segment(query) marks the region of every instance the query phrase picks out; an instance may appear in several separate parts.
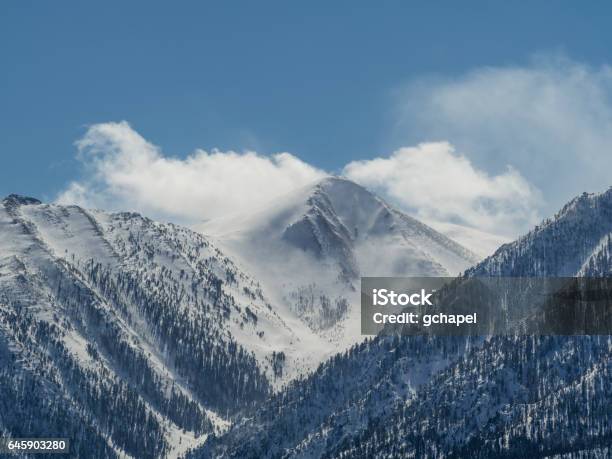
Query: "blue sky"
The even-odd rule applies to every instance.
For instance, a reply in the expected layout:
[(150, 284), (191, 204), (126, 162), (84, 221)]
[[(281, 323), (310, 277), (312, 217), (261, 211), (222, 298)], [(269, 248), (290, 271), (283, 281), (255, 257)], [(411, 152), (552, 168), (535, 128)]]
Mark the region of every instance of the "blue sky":
[[(411, 103), (423, 94), (431, 94), (454, 79), (469, 79), (482, 68), (534, 69), (534, 54), (560, 54), (570, 61), (562, 67), (585, 66), (598, 79), (608, 61), (612, 30), (609, 26), (611, 7), (602, 3), (549, 2), (250, 2), (40, 2), (18, 1), (2, 3), (0, 18), (0, 54), (3, 62), (0, 74), (0, 150), (3, 156), (0, 171), (0, 195), (16, 192), (51, 199), (84, 173), (74, 142), (85, 135), (88, 125), (125, 120), (145, 139), (162, 147), (166, 156), (185, 157), (197, 148), (231, 150), (254, 149), (264, 156), (286, 150), (316, 168), (339, 173), (351, 161), (390, 155), (394, 149), (423, 141), (444, 140), (452, 143), (485, 172), (499, 175), (510, 159), (495, 160), (500, 137), (488, 144), (470, 136), (475, 128), (458, 127), (456, 123), (414, 120), (415, 112), (430, 102)], [(547, 183), (523, 170), (518, 171), (546, 193)], [(475, 143), (487, 146), (470, 156)]]

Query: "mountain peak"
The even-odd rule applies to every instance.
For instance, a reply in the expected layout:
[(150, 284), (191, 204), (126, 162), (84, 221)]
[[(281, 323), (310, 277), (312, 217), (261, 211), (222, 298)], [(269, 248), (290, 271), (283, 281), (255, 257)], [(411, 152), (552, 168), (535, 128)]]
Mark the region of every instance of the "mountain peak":
[(583, 193), (570, 201), (552, 218), (548, 218), (528, 233), (511, 243), (503, 245), (491, 256), (469, 270), (468, 275), (492, 275), (533, 277), (548, 276), (574, 276), (581, 273), (585, 263), (589, 262), (590, 257), (598, 255), (612, 231), (612, 188), (600, 193)]
[(2, 200), (5, 205), (15, 206), (26, 205), (38, 205), (43, 203), (35, 198), (21, 195), (17, 194), (10, 194)]
[(373, 193), (363, 186), (347, 178), (340, 176), (328, 176), (318, 181), (314, 187), (314, 191), (322, 190), (331, 193), (361, 193), (369, 195), (378, 199)]
[(572, 214), (574, 212), (578, 212), (585, 211), (594, 207), (599, 207), (603, 205), (609, 205), (612, 200), (612, 186), (608, 190), (598, 193), (589, 193), (585, 192), (569, 201), (555, 216), (556, 220)]
[(364, 187), (351, 180), (345, 177), (336, 175), (330, 175), (332, 176), (327, 176), (321, 179), (317, 182), (317, 186), (328, 186), (336, 184), (337, 185), (344, 185), (362, 188)]
[[(340, 176), (328, 176), (306, 186), (295, 190), (253, 213), (206, 223), (199, 228), (202, 232), (212, 235), (228, 244), (241, 244), (258, 248), (267, 247), (266, 257), (273, 249), (269, 248), (282, 242), (311, 255), (320, 261), (336, 261), (341, 268), (343, 278), (355, 278), (368, 273), (382, 273), (382, 267), (388, 267), (387, 274), (408, 275), (446, 275), (459, 272), (478, 260), (471, 252), (430, 227), (390, 205), (383, 199), (359, 184)], [(289, 249), (283, 246), (284, 254)]]

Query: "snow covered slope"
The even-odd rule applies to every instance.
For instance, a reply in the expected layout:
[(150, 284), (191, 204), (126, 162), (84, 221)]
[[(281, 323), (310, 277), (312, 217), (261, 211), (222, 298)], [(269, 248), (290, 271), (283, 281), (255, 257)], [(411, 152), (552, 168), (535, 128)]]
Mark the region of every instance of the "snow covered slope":
[[(398, 212), (362, 188), (345, 180), (329, 179), (285, 198), (280, 204), (228, 228), (235, 229), (217, 245), (203, 235), (172, 224), (162, 224), (133, 213), (109, 213), (72, 206), (48, 205), (34, 199), (11, 194), (0, 204), (0, 358), (3, 364), (0, 382), (16, 409), (0, 417), (0, 429), (13, 432), (27, 420), (48, 433), (63, 427), (71, 438), (84, 438), (75, 448), (96, 444), (108, 455), (134, 455), (146, 443), (154, 442), (150, 457), (176, 454), (203, 441), (209, 433), (228, 427), (228, 416), (258, 403), (288, 382), (311, 371), (340, 349), (360, 340), (356, 284), (359, 274), (390, 264), (383, 256), (393, 257), (393, 270), (376, 274), (444, 274), (464, 268), (474, 258), (468, 251), (426, 226)], [(39, 397), (27, 405), (19, 392), (29, 385), (41, 386)], [(50, 422), (63, 419), (49, 431)]]
[[(419, 457), (457, 458), (470, 457), (608, 457), (612, 426), (612, 336), (536, 336), (520, 335), (487, 338), (418, 336), (414, 337), (382, 336), (356, 346), (326, 362), (308, 378), (298, 381), (251, 412), (224, 435), (213, 437), (190, 457), (263, 458), (346, 458), (383, 457), (390, 458)], [(467, 276), (539, 277), (546, 276), (603, 276), (612, 272), (612, 189), (600, 194), (584, 194), (571, 201), (553, 218), (547, 220), (523, 237), (498, 249), (494, 254), (466, 272)]]
[[(42, 436), (63, 436), (76, 439), (74, 448), (84, 447), (82, 457), (87, 457), (87, 443), (97, 444), (104, 455), (125, 454), (141, 457), (175, 456), (182, 449), (203, 440), (208, 433), (226, 427), (226, 416), (261, 400), (287, 380), (310, 369), (331, 352), (328, 345), (292, 315), (285, 317), (279, 314), (257, 281), (244, 272), (202, 235), (174, 225), (157, 223), (134, 213), (108, 213), (71, 206), (46, 205), (35, 199), (12, 195), (0, 203), (0, 382), (3, 406), (11, 408), (0, 413), (0, 431), (18, 432), (26, 426), (39, 426)], [(32, 399), (24, 400), (20, 391), (27, 387), (39, 387)]]
[(278, 304), (288, 304), (290, 309), (299, 315), (312, 330), (343, 347), (358, 341), (360, 337), (358, 293), (360, 276), (444, 276), (455, 275), (477, 262), (479, 258), (464, 247), (426, 225), (392, 207), (368, 190), (346, 179), (335, 177), (329, 177), (293, 192), (248, 215), (240, 215), (206, 222), (196, 227), (204, 234), (209, 235), (226, 251), (230, 253), (261, 281), (266, 291), (276, 293)]
[[(597, 252), (602, 257), (605, 253), (605, 243), (612, 232), (612, 188), (604, 192), (589, 194), (585, 193), (573, 199), (567, 204), (552, 218), (545, 220), (530, 232), (511, 243), (503, 245), (492, 255), (468, 271), (467, 275), (480, 276), (522, 276), (526, 277), (563, 276), (574, 276), (584, 272), (583, 267)], [(611, 259), (605, 258), (599, 262), (609, 266)]]
[(337, 177), (329, 177), (294, 192), (249, 215), (237, 216), (206, 222), (197, 228), (204, 233), (212, 236), (231, 246), (256, 248), (263, 244), (266, 250), (275, 247), (299, 249), (315, 259), (324, 260), (337, 264), (341, 275), (347, 280), (366, 275), (454, 275), (475, 263), (479, 258), (462, 246), (428, 226), (392, 207), (371, 192), (351, 181)]
[(493, 254), (500, 246), (511, 241), (511, 239), (474, 228), (448, 222), (431, 221), (426, 223), (451, 239), (459, 243), (473, 252), (480, 257), (483, 258)]

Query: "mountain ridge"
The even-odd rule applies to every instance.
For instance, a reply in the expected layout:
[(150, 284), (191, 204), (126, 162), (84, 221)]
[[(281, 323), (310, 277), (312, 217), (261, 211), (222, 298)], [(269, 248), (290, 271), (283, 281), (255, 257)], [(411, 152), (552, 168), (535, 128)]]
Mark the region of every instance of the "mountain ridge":
[[(297, 189), (249, 214), (208, 221), (195, 227), (200, 231), (220, 240), (236, 238), (240, 235), (260, 241), (270, 236), (287, 240), (295, 246), (306, 252), (310, 251), (316, 256), (325, 255), (326, 248), (331, 245), (325, 238), (332, 238), (345, 250), (349, 250), (358, 240), (405, 231), (406, 239), (425, 235), (455, 256), (464, 259), (460, 266), (478, 261), (478, 257), (467, 249), (425, 224), (391, 206), (382, 199), (363, 187), (345, 178), (334, 176), (318, 180), (309, 185)], [(434, 255), (424, 256), (412, 245), (412, 249), (425, 260), (433, 263), (432, 268), (450, 275), (446, 268), (434, 265), (439, 263)], [(306, 240), (297, 237), (300, 229), (305, 227)], [(317, 219), (323, 220), (321, 224), (317, 225)], [(360, 271), (354, 267), (351, 271)]]
[[(215, 429), (224, 428), (228, 414), (266, 395), (286, 364), (281, 343), (271, 344), (269, 339), (296, 340), (280, 319), (272, 312), (257, 284), (240, 271), (202, 236), (171, 224), (158, 224), (135, 213), (88, 212), (76, 206), (46, 205), (29, 198), (13, 196), (4, 199), (0, 208), (0, 330), (1, 358), (13, 372), (1, 375), (6, 384), (20, 387), (20, 380), (41, 383), (49, 389), (39, 395), (56, 393), (78, 424), (62, 420), (72, 439), (85, 436), (93, 445), (101, 441), (108, 456), (134, 452), (149, 440), (158, 444), (147, 453), (154, 457), (177, 452), (199, 441)], [(15, 407), (0, 416), (0, 428), (16, 428), (31, 415), (11, 413), (26, 402), (13, 399)], [(138, 412), (142, 422), (116, 431), (108, 422), (114, 417), (127, 420)], [(88, 447), (75, 441), (75, 449)], [(106, 403), (104, 411), (96, 405)]]
[[(324, 284), (298, 285), (298, 289), (280, 294), (252, 275), (249, 266), (217, 246), (209, 237), (171, 223), (159, 223), (134, 212), (107, 212), (72, 206), (48, 204), (27, 196), (9, 195), (0, 204), (0, 359), (11, 372), (1, 371), (0, 382), (16, 407), (0, 416), (0, 430), (15, 432), (24, 418), (51, 434), (53, 422), (63, 425), (62, 435), (77, 439), (73, 447), (85, 455), (89, 444), (97, 444), (102, 456), (133, 455), (149, 441), (157, 444), (145, 456), (178, 455), (204, 441), (208, 435), (226, 429), (238, 411), (258, 403), (294, 379), (310, 372), (322, 361), (347, 345), (331, 335), (348, 329), (349, 324), (341, 320), (348, 311), (358, 315), (357, 305), (341, 295), (328, 295), (327, 287), (341, 284), (348, 294), (356, 292), (338, 276), (337, 266), (325, 258), (349, 253), (333, 252), (345, 242), (352, 251), (352, 237), (327, 196), (314, 196), (314, 213), (324, 219), (320, 229), (333, 222), (321, 239), (330, 243), (307, 272), (337, 273)], [(25, 402), (13, 388), (39, 386), (40, 397)], [(51, 423), (44, 427), (35, 417), (40, 412)], [(361, 340), (357, 327), (350, 330), (352, 340)], [(306, 265), (297, 264), (294, 269), (300, 272)], [(111, 421), (115, 417), (123, 420), (114, 426)], [(66, 407), (59, 413), (54, 405)], [(46, 406), (45, 397), (55, 404)]]
[[(519, 336), (488, 337), (379, 336), (360, 344), (324, 363), (311, 375), (295, 382), (281, 393), (273, 396), (220, 437), (214, 436), (201, 448), (192, 452), (191, 457), (340, 458), (389, 457), (487, 457), (578, 457), (604, 457), (612, 435), (612, 378), (612, 338), (608, 336)], [(563, 207), (560, 212), (515, 241), (504, 245), (488, 258), (466, 271), (464, 280), (479, 276), (541, 277), (546, 276), (598, 275), (609, 272), (612, 261), (609, 250), (612, 227), (612, 191), (579, 196)]]
[(477, 261), (477, 256), (432, 228), (390, 206), (382, 199), (360, 185), (342, 177), (328, 177), (299, 188), (248, 214), (208, 221), (193, 228), (206, 234), (265, 285), (267, 291), (277, 293), (277, 303), (284, 303), (314, 332), (333, 343), (337, 351), (363, 340), (360, 331), (359, 276), (445, 276), (457, 274)]

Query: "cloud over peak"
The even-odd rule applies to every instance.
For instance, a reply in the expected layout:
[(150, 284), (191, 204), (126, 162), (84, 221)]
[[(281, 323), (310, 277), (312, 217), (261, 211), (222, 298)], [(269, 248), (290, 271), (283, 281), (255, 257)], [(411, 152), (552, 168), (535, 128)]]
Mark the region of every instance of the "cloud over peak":
[(538, 192), (513, 167), (507, 167), (503, 173), (493, 176), (475, 168), (468, 158), (456, 152), (453, 146), (446, 142), (421, 143), (415, 147), (399, 149), (386, 158), (352, 162), (345, 167), (344, 174), (349, 178), (371, 188), (388, 197), (423, 220), (458, 223), (506, 235), (514, 235), (525, 222), (534, 223), (537, 219)]
[(78, 157), (84, 166), (85, 176), (81, 181), (71, 183), (57, 199), (63, 203), (76, 203), (91, 207), (136, 210), (162, 218), (170, 218), (185, 222), (217, 217), (231, 213), (247, 211), (297, 187), (314, 181), (325, 176), (325, 172), (309, 165), (289, 153), (280, 153), (270, 156), (263, 156), (251, 151), (242, 153), (198, 150), (183, 159), (164, 156), (161, 149), (147, 141), (125, 121), (117, 123), (104, 123), (91, 126), (82, 139), (76, 142), (79, 153)]
[[(612, 69), (605, 65), (597, 67), (581, 64), (561, 55), (536, 57), (523, 66), (480, 67), (457, 77), (429, 78), (411, 82), (395, 93), (397, 107), (391, 155), (347, 163), (341, 170), (345, 176), (372, 189), (420, 219), (450, 225), (461, 224), (511, 238), (526, 231), (543, 215), (551, 215), (572, 197), (583, 192), (606, 189), (611, 183), (609, 172), (612, 166)], [(187, 223), (252, 210), (292, 190), (313, 182), (330, 174), (289, 153), (262, 155), (252, 151), (196, 151), (185, 157), (170, 157), (124, 122), (93, 124), (76, 144), (84, 173), (82, 179), (69, 184), (57, 199), (61, 202), (111, 209), (137, 210), (155, 217)]]
[[(147, 141), (126, 122), (94, 124), (76, 144), (85, 174), (82, 180), (71, 183), (58, 197), (59, 202), (108, 209), (136, 210), (152, 216), (187, 223), (250, 211), (298, 188), (330, 175), (288, 153), (265, 156), (249, 151), (242, 153), (198, 150), (183, 159), (165, 156), (160, 148)], [(399, 149), (389, 157), (348, 163), (342, 171), (346, 177), (374, 190), (416, 216), (427, 220), (464, 224), (503, 234), (515, 228), (518, 222), (531, 221), (535, 215), (536, 193), (517, 171), (510, 168), (500, 175), (492, 176), (475, 168), (465, 156), (456, 153), (453, 147), (445, 142), (420, 144), (416, 147)]]

